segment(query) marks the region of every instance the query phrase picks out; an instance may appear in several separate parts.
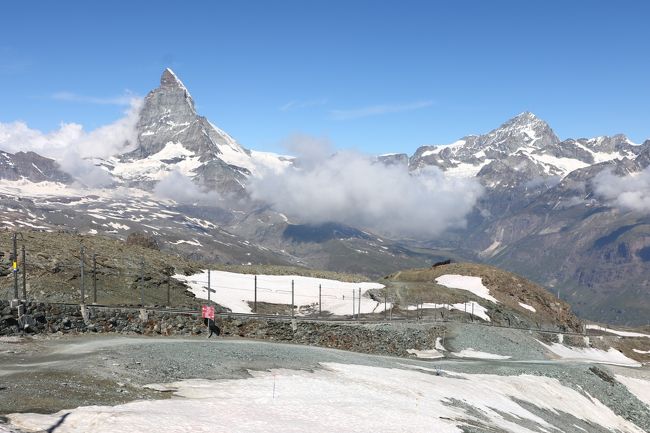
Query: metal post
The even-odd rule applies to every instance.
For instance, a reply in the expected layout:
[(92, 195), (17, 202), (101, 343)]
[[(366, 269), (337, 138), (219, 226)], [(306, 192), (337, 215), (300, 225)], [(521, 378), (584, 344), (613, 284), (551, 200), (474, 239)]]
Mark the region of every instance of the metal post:
[(17, 255), (17, 233), (13, 233), (13, 264), (12, 262), (14, 277), (14, 299), (19, 299), (18, 284), (18, 278)]
[(170, 280), (168, 276), (167, 281), (167, 305), (170, 306), (171, 306), (170, 297)]
[(357, 316), (357, 320), (360, 320), (361, 301), (361, 289), (359, 286), (358, 291), (358, 303)]
[(319, 284), (319, 316), (321, 315), (322, 311), (322, 286), (323, 285)]
[(356, 296), (354, 288), (352, 291), (353, 295), (352, 303), (353, 309), (352, 315), (352, 319), (354, 319), (356, 312)]
[(470, 304), (472, 305), (472, 309), (471, 314), (472, 314), (471, 319), (473, 323), (474, 319), (474, 303)]
[(23, 299), (27, 300), (26, 285), (26, 256), (25, 245), (22, 245), (21, 249), (22, 255), (22, 285)]
[(140, 277), (141, 297), (141, 306), (144, 307), (144, 265), (145, 265), (144, 261), (144, 257), (143, 256), (141, 260)]
[(81, 305), (85, 304), (85, 274), (84, 263), (85, 249), (83, 245), (80, 250), (80, 279), (81, 301)]
[(257, 312), (257, 275), (255, 275), (254, 278), (254, 308), (253, 310), (256, 314)]
[(92, 258), (92, 264), (93, 268), (92, 272), (93, 276), (93, 303), (97, 304), (97, 284), (96, 263), (96, 255), (97, 254), (93, 253)]
[(212, 270), (208, 269), (207, 274), (207, 299), (209, 303), (211, 299), (211, 271)]
[(291, 292), (292, 296), (291, 303), (291, 313), (292, 319), (294, 316), (294, 305), (295, 307), (294, 300), (294, 280), (292, 280), (291, 283)]

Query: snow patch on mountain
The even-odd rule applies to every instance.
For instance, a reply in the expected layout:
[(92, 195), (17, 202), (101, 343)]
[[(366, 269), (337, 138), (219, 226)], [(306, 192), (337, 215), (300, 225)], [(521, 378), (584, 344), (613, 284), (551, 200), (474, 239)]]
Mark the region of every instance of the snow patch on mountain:
[(518, 302), (519, 306), (534, 313), (536, 312), (536, 310), (533, 306), (520, 302)]
[(160, 151), (145, 158), (122, 161), (118, 158), (114, 157), (109, 159), (109, 163), (113, 166), (109, 170), (113, 175), (123, 180), (162, 180), (170, 171), (177, 171), (186, 176), (191, 177), (195, 175), (195, 171), (201, 164), (199, 157), (178, 142), (168, 142)]
[(469, 291), (475, 295), (497, 304), (499, 301), (491, 295), (489, 289), (483, 285), (481, 277), (468, 276), (453, 274), (446, 274), (436, 278), (436, 282), (441, 285), (451, 288)]

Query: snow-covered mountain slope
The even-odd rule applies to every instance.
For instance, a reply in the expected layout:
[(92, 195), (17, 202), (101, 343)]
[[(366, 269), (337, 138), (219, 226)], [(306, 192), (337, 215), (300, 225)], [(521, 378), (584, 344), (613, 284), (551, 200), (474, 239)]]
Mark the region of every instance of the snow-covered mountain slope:
[(623, 135), (585, 139), (569, 139), (562, 141), (558, 138), (548, 124), (531, 113), (524, 112), (506, 122), (502, 125), (486, 134), (467, 136), (449, 145), (429, 146), (421, 146), (409, 160), (410, 170), (417, 171), (432, 166), (440, 167), (448, 176), (469, 177), (478, 177), (487, 187), (511, 187), (542, 178), (563, 177), (573, 171), (606, 161), (635, 158), (646, 146), (636, 145)]
[(291, 159), (270, 153), (250, 151), (239, 144), (236, 140), (202, 116), (197, 114), (193, 99), (186, 87), (170, 69), (165, 69), (160, 80), (160, 86), (149, 93), (145, 98), (137, 124), (137, 147), (132, 152), (96, 162), (111, 173), (119, 183), (149, 188), (172, 172), (178, 172), (208, 189), (227, 194), (242, 192), (245, 188), (245, 179), (249, 176), (265, 170), (278, 171), (291, 164)]

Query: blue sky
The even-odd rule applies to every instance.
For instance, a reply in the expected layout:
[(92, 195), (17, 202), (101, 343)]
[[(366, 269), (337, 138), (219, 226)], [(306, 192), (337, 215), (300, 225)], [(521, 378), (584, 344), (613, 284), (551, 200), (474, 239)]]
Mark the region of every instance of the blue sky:
[(625, 133), (639, 143), (650, 136), (650, 34), (647, 30), (650, 1), (327, 1), (229, 1), (197, 2), (133, 1), (77, 2), (27, 1), (3, 3), (0, 31), (0, 123), (21, 120), (45, 132), (56, 129), (61, 122), (78, 122), (89, 130), (120, 118), (126, 109), (122, 102), (131, 94), (142, 96), (157, 85), (163, 67), (171, 66), (193, 94), (198, 110), (249, 148), (282, 152), (282, 141), (295, 132), (329, 138), (337, 148), (354, 148), (368, 153), (413, 152), (419, 145), (449, 143), (466, 134), (486, 132), (521, 111), (531, 111), (549, 122), (560, 138)]

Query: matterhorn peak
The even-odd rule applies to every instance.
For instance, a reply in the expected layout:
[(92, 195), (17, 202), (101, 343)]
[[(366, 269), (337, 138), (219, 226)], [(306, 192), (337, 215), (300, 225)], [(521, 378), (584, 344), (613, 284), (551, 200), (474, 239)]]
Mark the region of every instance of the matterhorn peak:
[(187, 90), (185, 86), (173, 71), (172, 69), (166, 68), (163, 72), (161, 77), (160, 82), (161, 87), (172, 88), (181, 88)]

